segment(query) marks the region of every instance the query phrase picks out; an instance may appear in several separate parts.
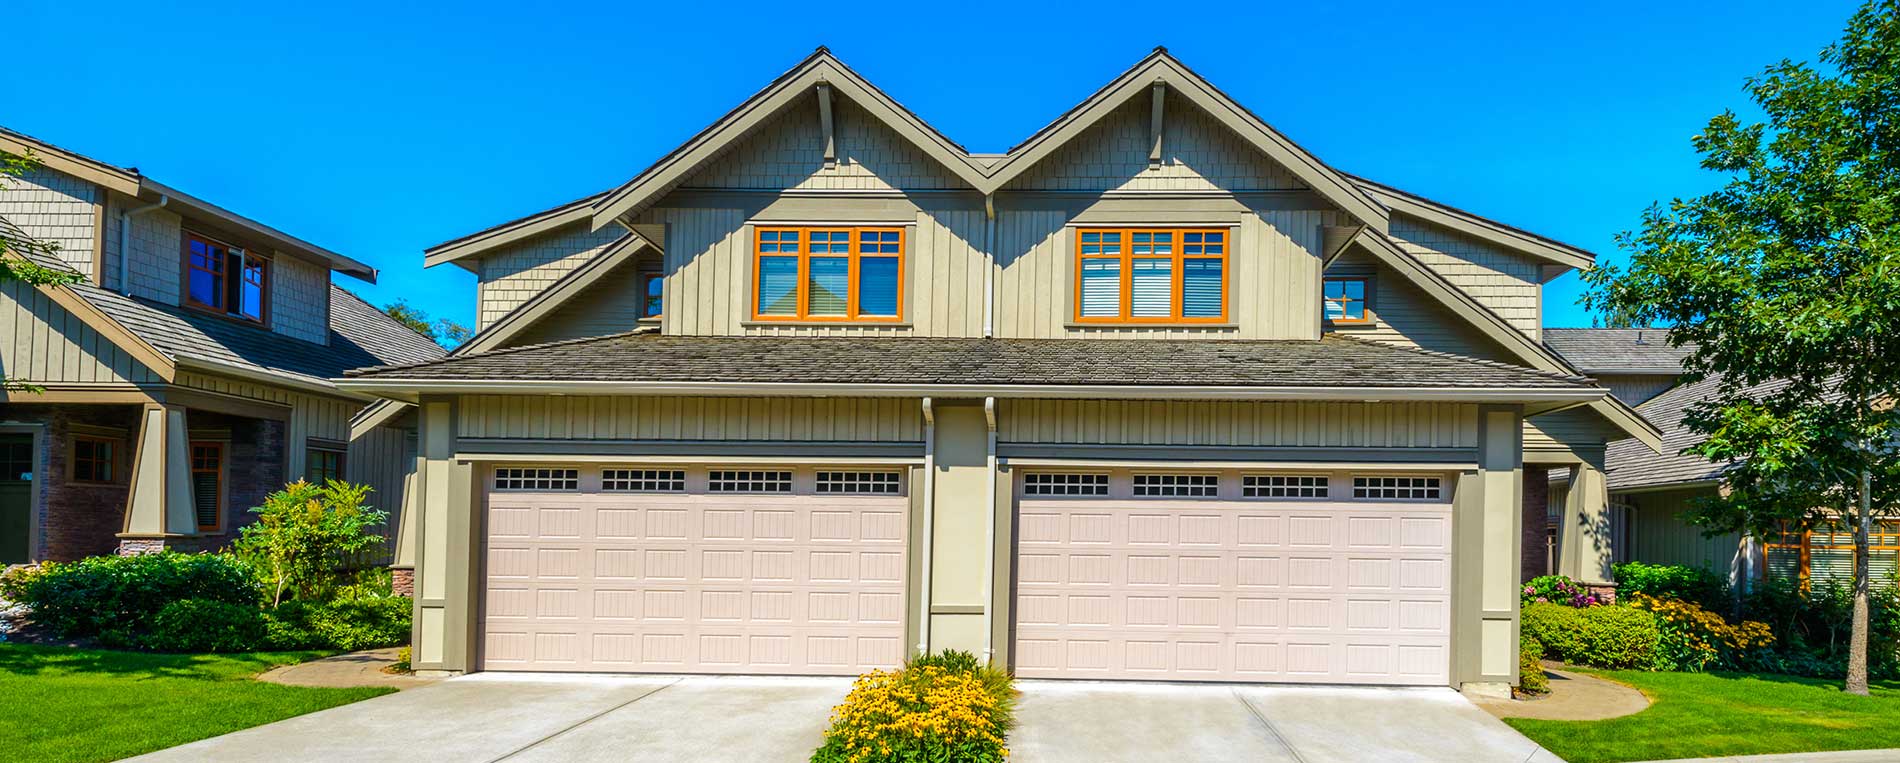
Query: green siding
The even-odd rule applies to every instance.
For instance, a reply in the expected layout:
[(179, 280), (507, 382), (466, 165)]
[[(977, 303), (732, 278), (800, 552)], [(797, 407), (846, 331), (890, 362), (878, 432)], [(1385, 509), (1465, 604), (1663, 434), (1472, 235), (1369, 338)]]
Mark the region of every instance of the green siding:
[(1739, 534), (1732, 533), (1706, 538), (1700, 528), (1686, 523), (1680, 518), (1695, 499), (1714, 495), (1713, 490), (1705, 488), (1625, 495), (1620, 498), (1634, 507), (1629, 516), (1627, 535), (1629, 546), (1628, 560), (1657, 564), (1677, 564), (1708, 569), (1719, 573), (1730, 574), (1739, 557), (1741, 542)]

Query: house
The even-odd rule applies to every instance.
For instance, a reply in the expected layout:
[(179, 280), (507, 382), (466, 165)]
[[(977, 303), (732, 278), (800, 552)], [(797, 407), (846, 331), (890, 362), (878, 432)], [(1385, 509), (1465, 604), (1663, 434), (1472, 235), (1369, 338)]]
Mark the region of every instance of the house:
[(40, 286), (0, 280), (0, 375), (38, 387), (0, 393), (0, 564), (163, 549), (213, 549), (229, 544), (265, 495), (296, 479), (344, 478), (374, 487), (370, 503), (398, 515), (405, 482), (414, 469), (414, 423), (401, 418), (354, 429), (350, 420), (373, 399), (329, 381), (350, 368), (437, 359), (444, 351), (330, 281), (334, 271), (373, 282), (375, 271), (360, 263), (161, 184), (138, 170), (110, 165), (17, 133), (0, 130), (0, 151), (36, 158), (38, 168), (0, 184), (0, 217), (17, 236), (58, 245), (55, 251), (8, 252), (78, 276), (78, 283)]
[(928, 649), (964, 648), (1031, 677), (1503, 686), (1515, 681), (1520, 550), (1529, 475), (1564, 469), (1600, 486), (1604, 443), (1659, 433), (1541, 343), (1542, 284), (1593, 259), (1588, 252), (1330, 168), (1159, 48), (1020, 145), (1000, 154), (966, 151), (822, 48), (622, 186), (429, 248), (425, 264), (462, 267), (478, 276), (479, 333), (445, 359), (352, 372), (337, 387), (386, 398), (364, 421), (417, 415), (423, 463), (400, 562), (414, 564), (419, 588), (415, 664), (422, 671), (536, 670), (850, 674)]
[[(1660, 455), (1636, 441), (1615, 441), (1607, 447), (1605, 467), (1614, 560), (1684, 565), (1718, 571), (1739, 586), (1771, 576), (1808, 583), (1852, 583), (1852, 530), (1837, 524), (1760, 540), (1733, 533), (1705, 536), (1700, 528), (1680, 520), (1696, 501), (1717, 496), (1726, 466), (1681, 451), (1702, 440), (1682, 423), (1691, 406), (1712, 396), (1719, 382), (1711, 379), (1681, 384), (1682, 362), (1692, 348), (1669, 347), (1665, 329), (1558, 329), (1545, 329), (1546, 341), (1576, 367), (1595, 378), (1663, 431), (1663, 445)], [(1872, 540), (1872, 577), (1878, 581), (1891, 581), (1900, 567), (1900, 522), (1878, 522)], [(1561, 522), (1552, 521), (1553, 537), (1567, 531)], [(1567, 488), (1559, 481), (1553, 483), (1554, 496)], [(1560, 564), (1556, 571), (1571, 574)]]

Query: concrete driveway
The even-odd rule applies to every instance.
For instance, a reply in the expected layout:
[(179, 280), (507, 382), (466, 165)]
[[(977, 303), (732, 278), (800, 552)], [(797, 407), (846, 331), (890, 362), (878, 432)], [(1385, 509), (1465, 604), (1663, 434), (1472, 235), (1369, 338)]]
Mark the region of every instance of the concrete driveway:
[[(164, 761), (588, 761), (802, 761), (818, 745), (831, 710), (849, 690), (850, 679), (684, 676), (557, 676), (541, 674), (480, 674), (360, 702), (155, 753), (137, 760)], [(1012, 760), (1306, 763), (1400, 761), (1474, 763), (1547, 763), (1558, 760), (1449, 689), (1385, 689), (1023, 681), (1017, 729), (1010, 734)]]

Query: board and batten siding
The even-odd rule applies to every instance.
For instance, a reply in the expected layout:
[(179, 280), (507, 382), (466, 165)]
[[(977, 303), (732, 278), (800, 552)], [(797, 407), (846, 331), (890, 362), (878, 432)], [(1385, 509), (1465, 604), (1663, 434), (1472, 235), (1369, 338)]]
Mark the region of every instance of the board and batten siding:
[(1190, 446), (1426, 448), (1477, 448), (1478, 406), (1458, 403), (1328, 403), (1209, 401), (1015, 400), (998, 401), (998, 441), (1016, 444), (1176, 445)]
[(392, 560), (402, 512), (402, 503), (408, 481), (415, 472), (417, 449), (417, 436), (412, 414), (405, 424), (380, 426), (362, 436), (350, 441), (345, 461), (346, 481), (371, 486), (372, 492), (366, 502), (371, 506), (388, 514), (387, 520), (376, 532), (384, 538), (380, 552), (367, 561), (384, 564)]
[(922, 438), (921, 403), (913, 398), (785, 398), (473, 395), (461, 397), (457, 409), (457, 436), (471, 438), (574, 440), (798, 441), (813, 442), (920, 442)]
[(1713, 490), (1706, 488), (1687, 489), (1633, 494), (1618, 497), (1617, 501), (1630, 507), (1624, 539), (1628, 544), (1628, 560), (1657, 564), (1677, 564), (1706, 569), (1725, 575), (1733, 574), (1738, 568), (1742, 557), (1741, 536), (1733, 533), (1704, 538), (1701, 528), (1684, 522), (1680, 517), (1696, 499), (1713, 496)]
[(58, 246), (57, 256), (82, 273), (94, 273), (102, 189), (89, 181), (43, 167), (37, 167), (0, 185), (0, 216), (17, 226), (29, 236), (41, 242)]
[(228, 395), (278, 404), (289, 408), (286, 424), (286, 475), (301, 477), (306, 471), (306, 449), (311, 438), (341, 442), (349, 442), (350, 418), (364, 406), (362, 402), (308, 394), (242, 380), (193, 372), (180, 372), (174, 381), (177, 385)]
[(0, 281), (0, 375), (45, 384), (87, 383), (149, 383), (161, 381), (150, 369), (66, 310), (37, 288), (21, 281)]

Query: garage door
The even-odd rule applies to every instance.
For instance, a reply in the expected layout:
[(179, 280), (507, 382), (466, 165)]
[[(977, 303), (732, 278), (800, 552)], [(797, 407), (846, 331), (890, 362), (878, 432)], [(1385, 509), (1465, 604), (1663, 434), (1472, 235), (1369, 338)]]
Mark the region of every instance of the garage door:
[(1449, 671), (1450, 491), (1438, 475), (1087, 472), (1024, 473), (1019, 484), (1015, 667), (1025, 677), (1446, 685)]
[(848, 674), (898, 664), (903, 656), (908, 498), (903, 471), (834, 471), (809, 469), (541, 468), (495, 468), (488, 476), (482, 666), (489, 670), (799, 674)]

